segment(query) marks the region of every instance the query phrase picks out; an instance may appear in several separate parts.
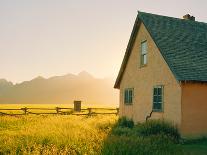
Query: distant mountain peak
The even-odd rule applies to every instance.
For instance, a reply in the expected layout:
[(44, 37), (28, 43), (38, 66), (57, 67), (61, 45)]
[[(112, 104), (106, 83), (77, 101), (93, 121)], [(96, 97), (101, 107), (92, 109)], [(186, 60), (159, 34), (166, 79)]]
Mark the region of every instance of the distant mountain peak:
[(45, 78), (41, 76), (38, 76), (35, 78), (31, 80), (41, 80), (45, 79)]
[(83, 71), (78, 74), (79, 77), (88, 78), (94, 78), (91, 74), (85, 71)]
[(3, 86), (9, 86), (13, 85), (13, 83), (8, 81), (5, 79), (0, 79), (0, 85)]
[(67, 74), (63, 76), (71, 77), (75, 77), (77, 75), (70, 73)]
[(6, 83), (9, 82), (5, 79), (0, 79), (0, 83)]

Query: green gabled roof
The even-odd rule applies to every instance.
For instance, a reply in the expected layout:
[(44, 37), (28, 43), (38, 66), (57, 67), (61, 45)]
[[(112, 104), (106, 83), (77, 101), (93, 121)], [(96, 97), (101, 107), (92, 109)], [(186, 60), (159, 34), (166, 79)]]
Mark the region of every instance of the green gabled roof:
[(134, 39), (132, 39), (136, 36), (139, 23), (143, 21), (143, 23), (150, 34), (155, 43), (159, 49), (162, 55), (175, 77), (179, 81), (196, 81), (207, 82), (207, 24), (205, 23), (195, 21), (164, 16), (147, 13), (142, 12), (138, 12), (138, 15), (130, 39), (123, 63), (122, 64), (120, 71), (115, 84), (115, 88), (119, 88), (119, 85), (130, 54), (131, 47), (133, 43)]
[(177, 80), (182, 81), (207, 81), (207, 24), (199, 22), (169, 17), (151, 14), (147, 13), (139, 12), (138, 17), (144, 24), (159, 49), (165, 60), (174, 74)]

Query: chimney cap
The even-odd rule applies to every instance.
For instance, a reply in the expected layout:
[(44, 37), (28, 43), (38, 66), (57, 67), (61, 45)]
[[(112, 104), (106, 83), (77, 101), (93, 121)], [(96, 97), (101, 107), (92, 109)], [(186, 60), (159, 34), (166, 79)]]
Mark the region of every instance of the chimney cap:
[(194, 21), (195, 21), (195, 17), (190, 15), (191, 14), (187, 14), (183, 16), (183, 19)]

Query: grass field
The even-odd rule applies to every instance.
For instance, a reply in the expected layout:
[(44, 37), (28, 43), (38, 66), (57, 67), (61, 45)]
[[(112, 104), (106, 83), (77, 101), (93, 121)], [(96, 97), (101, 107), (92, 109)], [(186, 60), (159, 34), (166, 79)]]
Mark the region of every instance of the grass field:
[(14, 117), (8, 116), (0, 117), (0, 154), (45, 154), (100, 154), (101, 149), (104, 139), (107, 135), (110, 130), (110, 126), (117, 120), (117, 116), (97, 116), (93, 117), (79, 116), (38, 116), (28, 116)]
[[(35, 115), (29, 115), (25, 116), (0, 116), (0, 155), (13, 154), (44, 154), (42, 155), (51, 154), (60, 154), (64, 155), (68, 154), (81, 155), (87, 154), (92, 155), (100, 154), (109, 155), (117, 155), (121, 154), (125, 155), (148, 154), (177, 154), (207, 155), (207, 138), (196, 140), (188, 140), (184, 143), (181, 143), (175, 140), (176, 130), (169, 128), (169, 130), (163, 130), (169, 133), (165, 133), (159, 132), (158, 134), (145, 132), (148, 131), (155, 131), (153, 130), (149, 130), (146, 124), (131, 127), (130, 121), (120, 125), (116, 115), (99, 115), (90, 117), (86, 116), (58, 115), (45, 115), (41, 116)], [(44, 107), (48, 107), (48, 105), (43, 105)]]

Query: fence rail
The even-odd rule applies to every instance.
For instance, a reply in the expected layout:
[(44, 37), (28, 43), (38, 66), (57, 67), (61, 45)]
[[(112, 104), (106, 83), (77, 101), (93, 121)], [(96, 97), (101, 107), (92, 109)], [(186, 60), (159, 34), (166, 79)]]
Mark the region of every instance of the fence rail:
[[(22, 108), (18, 108), (0, 109), (0, 115), (8, 115), (12, 116), (21, 115), (27, 115), (31, 114), (38, 115), (88, 115), (88, 116), (104, 114), (113, 114), (118, 115), (119, 111), (119, 108), (84, 108), (80, 110), (82, 111), (74, 111), (74, 109), (72, 108), (64, 108), (60, 107), (50, 108), (32, 108), (24, 107)], [(38, 112), (34, 112), (34, 110), (38, 110)], [(18, 112), (20, 113), (13, 113), (14, 111)], [(63, 111), (64, 110), (66, 111)]]

